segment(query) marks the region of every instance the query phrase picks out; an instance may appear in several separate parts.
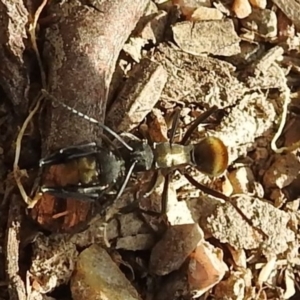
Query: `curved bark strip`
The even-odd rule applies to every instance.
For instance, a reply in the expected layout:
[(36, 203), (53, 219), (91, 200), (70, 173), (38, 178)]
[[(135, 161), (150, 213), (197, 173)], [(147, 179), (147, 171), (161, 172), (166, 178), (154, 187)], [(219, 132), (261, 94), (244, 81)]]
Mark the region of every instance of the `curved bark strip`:
[(27, 38), (26, 28), (28, 21), (28, 12), (22, 0), (13, 1), (7, 0), (1, 0), (0, 3), (0, 60), (1, 64), (0, 73), (0, 83), (7, 96), (15, 107), (15, 111), (18, 113), (24, 113), (27, 109), (28, 100), (26, 94), (26, 90), (29, 84), (29, 77), (27, 69), (26, 59), (24, 56), (24, 52), (26, 47), (25, 42)]
[[(80, 111), (103, 122), (107, 98), (107, 92), (119, 53), (132, 30), (143, 13), (149, 0), (127, 0), (101, 1), (99, 7), (87, 6), (76, 0), (71, 0), (50, 6), (50, 12), (57, 15), (58, 21), (47, 30), (44, 54), (49, 68), (49, 90), (56, 97)], [(49, 131), (44, 133), (44, 145), (43, 154), (48, 154), (55, 149), (78, 143), (97, 140), (97, 134), (98, 130), (95, 126), (60, 107), (51, 107), (48, 112), (46, 126)]]
[[(68, 0), (49, 6), (49, 13), (56, 13), (57, 21), (46, 31), (46, 41), (44, 49), (44, 57), (48, 70), (48, 76), (49, 90), (52, 95), (61, 100), (66, 104), (91, 117), (103, 122), (105, 113), (108, 89), (119, 53), (131, 32), (142, 15), (149, 0), (110, 0), (102, 1), (98, 7), (83, 5), (79, 0)], [(68, 111), (64, 107), (49, 103), (47, 105), (45, 127), (42, 131), (43, 139), (42, 155), (47, 155), (56, 149), (91, 141), (99, 141), (99, 128), (93, 124)], [(45, 227), (53, 231), (65, 231), (86, 220), (91, 212), (90, 203), (69, 199), (65, 202), (49, 195), (45, 195), (32, 211), (32, 217)], [(54, 184), (66, 180), (66, 175), (73, 172), (63, 170), (64, 166), (56, 166), (43, 173), (43, 180)], [(66, 215), (55, 220), (53, 216), (63, 214), (65, 211)]]

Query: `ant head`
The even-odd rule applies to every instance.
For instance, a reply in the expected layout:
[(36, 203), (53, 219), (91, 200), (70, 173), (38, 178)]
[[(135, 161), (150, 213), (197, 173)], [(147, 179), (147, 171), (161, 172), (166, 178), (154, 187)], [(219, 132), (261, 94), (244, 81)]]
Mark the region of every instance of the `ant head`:
[(197, 144), (194, 145), (193, 154), (193, 160), (198, 170), (203, 173), (215, 177), (220, 175), (228, 168), (228, 151), (226, 147), (222, 141), (218, 138), (214, 137), (206, 137)]

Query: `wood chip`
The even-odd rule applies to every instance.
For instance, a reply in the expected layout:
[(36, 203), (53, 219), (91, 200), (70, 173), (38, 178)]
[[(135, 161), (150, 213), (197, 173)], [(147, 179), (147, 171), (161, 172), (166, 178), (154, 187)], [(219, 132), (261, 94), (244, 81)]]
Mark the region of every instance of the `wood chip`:
[(300, 4), (298, 1), (294, 0), (273, 0), (273, 3), (278, 6), (287, 17), (293, 22), (299, 32), (300, 28)]
[(109, 127), (117, 132), (128, 132), (137, 126), (153, 108), (159, 99), (162, 91), (167, 80), (167, 74), (164, 68), (159, 64), (151, 61), (147, 59), (143, 59), (133, 70), (130, 77), (109, 110), (106, 119), (106, 123)]
[(81, 252), (78, 259), (74, 273), (71, 279), (71, 286), (72, 296), (74, 300), (90, 299), (101, 300), (139, 300), (141, 299), (138, 294), (122, 272), (121, 272), (119, 268), (104, 249), (96, 245), (94, 245)]
[(177, 44), (182, 50), (194, 55), (199, 55), (203, 53), (207, 53), (215, 55), (230, 56), (240, 52), (239, 44), (240, 40), (234, 28), (232, 20), (226, 19), (227, 20), (213, 21), (206, 21), (193, 23), (188, 21), (175, 24), (172, 28), (174, 39)]
[(151, 253), (150, 259), (150, 263), (149, 267), (151, 271), (158, 275), (165, 275), (170, 273), (175, 270), (178, 270), (182, 265), (185, 260), (191, 253), (196, 247), (199, 242), (204, 239), (203, 233), (198, 224), (186, 224), (182, 225), (175, 225), (167, 229), (166, 233), (158, 243), (154, 247)]

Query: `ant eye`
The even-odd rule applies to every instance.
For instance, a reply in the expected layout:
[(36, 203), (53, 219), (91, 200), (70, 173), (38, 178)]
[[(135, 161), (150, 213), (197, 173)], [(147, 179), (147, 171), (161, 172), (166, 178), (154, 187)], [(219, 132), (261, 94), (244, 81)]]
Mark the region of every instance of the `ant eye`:
[(196, 166), (199, 171), (210, 176), (218, 176), (226, 170), (228, 166), (228, 152), (226, 147), (222, 141), (218, 138), (214, 137), (207, 137), (200, 141), (198, 144), (194, 145), (193, 154), (193, 159)]

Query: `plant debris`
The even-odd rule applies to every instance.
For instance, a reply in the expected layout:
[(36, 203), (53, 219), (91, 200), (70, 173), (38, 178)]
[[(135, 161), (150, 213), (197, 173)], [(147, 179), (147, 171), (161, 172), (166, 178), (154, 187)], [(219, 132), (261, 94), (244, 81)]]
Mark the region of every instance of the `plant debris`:
[[(134, 300), (217, 299), (296, 299), (300, 298), (299, 214), (300, 194), (299, 125), (300, 105), (299, 98), (300, 49), (299, 26), (300, 5), (294, 0), (237, 0), (231, 1), (187, 0), (41, 1), (16, 2), (13, 7), (8, 1), (1, 1), (0, 10), (2, 23), (1, 50), (0, 93), (4, 100), (0, 105), (0, 214), (0, 239), (2, 251), (0, 257), (0, 299), (130, 299)], [(153, 150), (165, 146), (147, 171), (121, 175), (123, 192), (117, 195), (116, 186), (88, 185), (82, 180), (82, 176), (98, 177), (110, 173), (102, 168), (105, 164), (96, 160), (89, 163), (78, 145), (93, 142), (121, 160), (119, 144), (142, 141)], [(228, 164), (222, 174), (214, 178), (191, 165), (176, 165), (179, 158), (176, 148), (182, 140), (187, 145), (199, 145), (207, 136), (221, 139), (228, 152)], [(57, 164), (38, 167), (40, 158), (48, 157), (60, 149)], [(186, 137), (194, 121), (212, 109), (213, 113), (203, 122), (199, 122), (190, 136)], [(103, 130), (102, 122), (125, 139), (116, 141)], [(81, 158), (63, 160), (65, 151)], [(211, 163), (210, 152), (203, 151), (205, 163)], [(94, 202), (87, 199), (93, 191), (99, 197)], [(221, 160), (226, 157), (221, 148), (215, 154)], [(196, 146), (191, 146), (193, 159), (197, 159)], [(109, 166), (111, 173), (122, 169)], [(169, 168), (159, 167), (162, 160)], [(75, 145), (75, 154), (69, 149)]]

